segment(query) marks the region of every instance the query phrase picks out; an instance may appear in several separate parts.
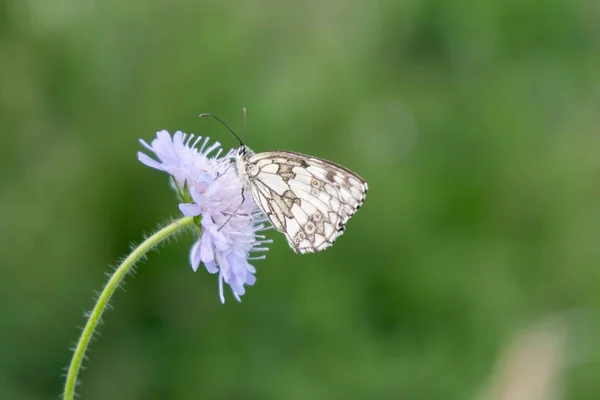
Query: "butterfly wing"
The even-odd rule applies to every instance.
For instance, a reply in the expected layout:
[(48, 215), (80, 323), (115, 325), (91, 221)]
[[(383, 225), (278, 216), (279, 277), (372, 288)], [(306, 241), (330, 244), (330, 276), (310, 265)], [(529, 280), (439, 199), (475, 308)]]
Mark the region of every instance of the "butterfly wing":
[(326, 160), (289, 151), (275, 151), (256, 154), (247, 160), (248, 182), (255, 202), (267, 216), (275, 228), (285, 234), (291, 248), (298, 253), (304, 253), (320, 251), (332, 245), (337, 237), (343, 233), (347, 221), (362, 205), (368, 189), (367, 183), (359, 176), (346, 168)]

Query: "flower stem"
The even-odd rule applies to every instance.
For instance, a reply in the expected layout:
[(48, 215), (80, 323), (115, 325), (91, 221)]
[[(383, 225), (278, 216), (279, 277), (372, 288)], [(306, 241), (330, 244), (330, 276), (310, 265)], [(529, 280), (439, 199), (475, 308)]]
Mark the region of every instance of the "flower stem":
[(74, 397), (78, 375), (87, 347), (112, 295), (119, 286), (121, 282), (130, 271), (137, 261), (158, 244), (189, 225), (193, 224), (193, 217), (184, 217), (159, 230), (148, 238), (136, 248), (132, 252), (119, 266), (112, 275), (101, 292), (93, 309), (89, 316), (76, 347), (68, 370), (63, 397), (64, 400), (72, 400)]

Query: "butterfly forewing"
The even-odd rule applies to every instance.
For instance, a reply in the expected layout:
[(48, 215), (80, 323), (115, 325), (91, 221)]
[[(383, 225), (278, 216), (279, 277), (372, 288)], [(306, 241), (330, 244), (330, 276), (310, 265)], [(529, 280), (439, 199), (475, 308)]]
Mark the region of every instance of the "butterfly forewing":
[(362, 204), (366, 196), (368, 186), (362, 178), (348, 169), (329, 161), (289, 151), (273, 151), (255, 154), (243, 161), (246, 171), (245, 177), (255, 202), (267, 216), (275, 228), (285, 234), (289, 244), (296, 253), (303, 253), (320, 251), (332, 245), (337, 237), (343, 233), (347, 221)]

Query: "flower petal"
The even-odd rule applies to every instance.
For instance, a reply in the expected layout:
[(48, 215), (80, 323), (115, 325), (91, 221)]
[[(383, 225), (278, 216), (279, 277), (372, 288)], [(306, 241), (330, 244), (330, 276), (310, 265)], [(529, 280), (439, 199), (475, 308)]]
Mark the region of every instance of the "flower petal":
[(219, 287), (219, 296), (222, 304), (226, 303), (225, 302), (225, 300), (223, 290), (223, 278), (222, 274), (219, 274), (219, 283), (218, 281)]
[(205, 261), (203, 262), (207, 270), (210, 274), (214, 274), (220, 271), (215, 261), (214, 260), (212, 261)]
[(197, 216), (201, 214), (201, 210), (199, 206), (197, 204), (193, 203), (179, 203), (179, 208), (181, 212), (184, 216)]
[(155, 151), (154, 150), (151, 145), (150, 145), (145, 141), (143, 139), (139, 139), (139, 142), (147, 149), (151, 151)]
[(246, 279), (245, 284), (250, 286), (254, 285), (256, 281), (256, 277), (253, 274), (249, 273), (246, 275)]
[(251, 274), (255, 274), (256, 272), (256, 270), (254, 266), (246, 262), (244, 268)]
[(205, 188), (199, 187), (201, 188), (197, 187), (200, 185), (195, 185), (190, 191), (193, 200), (198, 204), (202, 204), (206, 202), (207, 201), (207, 197), (199, 192), (198, 189), (202, 189), (206, 190)]
[(206, 265), (207, 262), (211, 262), (215, 260), (215, 257), (213, 249), (212, 238), (209, 234), (205, 235), (204, 234), (204, 239), (203, 246), (201, 246), (200, 251), (200, 256), (202, 260)]
[(159, 170), (164, 170), (161, 163), (153, 159), (147, 155), (141, 152), (137, 152), (138, 159), (139, 161), (148, 166)]
[(201, 256), (200, 252), (202, 241), (200, 237), (193, 245), (190, 251), (190, 264), (193, 270), (197, 271), (199, 265), (201, 260)]

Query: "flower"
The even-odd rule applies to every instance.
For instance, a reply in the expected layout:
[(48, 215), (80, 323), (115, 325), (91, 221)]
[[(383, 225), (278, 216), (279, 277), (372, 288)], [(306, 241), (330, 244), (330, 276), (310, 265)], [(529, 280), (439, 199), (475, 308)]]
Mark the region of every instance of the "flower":
[[(196, 145), (203, 139), (199, 136), (187, 135), (179, 131), (172, 136), (164, 130), (157, 133), (157, 137), (149, 144), (140, 139), (141, 144), (155, 154), (158, 161), (138, 151), (138, 159), (147, 166), (166, 172), (173, 177), (175, 187), (183, 199), (179, 206), (180, 211), (186, 216), (201, 216), (199, 237), (190, 250), (189, 258), (193, 271), (197, 270), (201, 261), (210, 274), (219, 273), (218, 283), (220, 299), (224, 304), (223, 283), (229, 284), (237, 301), (245, 292), (245, 285), (252, 285), (256, 282), (255, 269), (248, 261), (264, 259), (265, 255), (250, 258), (250, 253), (269, 251), (264, 245), (272, 242), (259, 233), (270, 228), (264, 215), (256, 205), (240, 180), (231, 161), (233, 149), (221, 157), (222, 149), (217, 141), (206, 148), (209, 138), (205, 137), (198, 149)], [(207, 156), (217, 149), (217, 153), (212, 158)]]
[[(180, 187), (183, 187), (186, 182), (189, 187), (195, 184), (202, 186), (205, 179), (205, 175), (215, 174), (217, 165), (223, 162), (224, 159), (229, 159), (233, 151), (231, 151), (222, 158), (218, 158), (222, 151), (219, 141), (214, 143), (206, 149), (205, 148), (210, 138), (206, 137), (202, 143), (200, 150), (195, 147), (202, 139), (200, 135), (194, 140), (194, 135), (188, 136), (179, 130), (172, 137), (166, 130), (157, 132), (157, 138), (152, 141), (150, 145), (140, 138), (140, 143), (149, 150), (155, 153), (159, 160), (157, 161), (143, 153), (138, 152), (138, 159), (144, 164), (153, 168), (167, 172), (172, 176)], [(207, 156), (216, 149), (220, 149), (212, 159)]]

